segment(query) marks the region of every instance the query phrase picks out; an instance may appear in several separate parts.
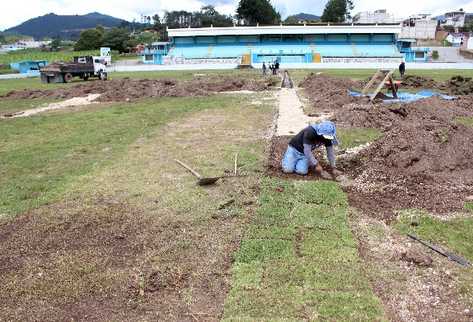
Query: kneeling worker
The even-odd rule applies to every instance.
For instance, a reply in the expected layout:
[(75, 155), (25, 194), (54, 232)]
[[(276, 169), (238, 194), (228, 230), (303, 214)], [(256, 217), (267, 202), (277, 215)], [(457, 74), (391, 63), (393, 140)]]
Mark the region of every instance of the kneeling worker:
[(296, 173), (302, 175), (307, 175), (309, 171), (309, 168), (314, 168), (316, 174), (321, 175), (323, 170), (318, 161), (314, 156), (312, 152), (315, 149), (323, 145), (326, 147), (327, 155), (331, 168), (329, 172), (334, 176), (338, 175), (341, 173), (335, 169), (335, 157), (334, 146), (339, 144), (336, 135), (336, 128), (334, 123), (329, 121), (325, 121), (318, 124), (314, 124), (307, 127), (294, 136), (289, 143), (287, 150), (282, 160), (282, 169), (284, 173)]

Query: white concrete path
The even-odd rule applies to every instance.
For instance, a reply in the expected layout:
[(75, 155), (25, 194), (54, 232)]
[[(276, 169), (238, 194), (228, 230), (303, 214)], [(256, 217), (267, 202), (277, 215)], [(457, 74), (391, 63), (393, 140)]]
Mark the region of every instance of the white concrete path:
[(279, 107), (276, 131), (276, 136), (284, 136), (297, 134), (301, 130), (306, 127), (311, 123), (314, 123), (321, 120), (320, 118), (311, 118), (304, 114), (303, 106), (298, 96), (295, 88), (282, 88), (278, 94), (279, 102)]

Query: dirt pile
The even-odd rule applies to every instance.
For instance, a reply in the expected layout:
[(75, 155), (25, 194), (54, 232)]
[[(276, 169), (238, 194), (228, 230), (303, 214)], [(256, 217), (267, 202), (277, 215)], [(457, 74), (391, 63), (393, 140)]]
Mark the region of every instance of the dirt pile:
[[(339, 128), (377, 128), (383, 131), (383, 137), (356, 155), (338, 161), (339, 167), (346, 172), (350, 182), (345, 186), (352, 204), (370, 215), (388, 220), (393, 218), (395, 209), (421, 208), (437, 214), (446, 215), (455, 211), (463, 210), (466, 197), (473, 195), (473, 169), (470, 164), (473, 159), (473, 128), (458, 123), (458, 117), (473, 117), (473, 102), (469, 96), (459, 96), (457, 100), (447, 101), (436, 97), (407, 104), (372, 104), (363, 99), (351, 98), (347, 92), (350, 88), (360, 86), (357, 82), (325, 76), (311, 75), (300, 84), (305, 88), (314, 111), (319, 113), (329, 111), (333, 113), (331, 119), (335, 121)], [(279, 139), (273, 144), (269, 169), (274, 172), (280, 168), (280, 157), (284, 152), (288, 140)], [(456, 77), (442, 86), (446, 89), (453, 88), (469, 88), (472, 79)], [(408, 77), (409, 86), (430, 88), (438, 85), (432, 80), (419, 77)]]
[(270, 79), (244, 79), (225, 77), (217, 78), (200, 78), (189, 81), (180, 81), (161, 79), (157, 80), (141, 79), (131, 79), (127, 78), (112, 80), (104, 82), (100, 81), (83, 82), (77, 85), (47, 90), (30, 90), (30, 89), (11, 91), (1, 98), (23, 99), (44, 98), (68, 99), (70, 98), (86, 96), (90, 94), (102, 94), (98, 100), (103, 102), (118, 101), (124, 101), (155, 97), (162, 97), (205, 96), (217, 92), (248, 90), (255, 91), (267, 90), (273, 86), (273, 81)]
[[(365, 212), (384, 219), (392, 219), (394, 209), (421, 208), (437, 214), (445, 214), (463, 209), (466, 197), (473, 194), (473, 169), (470, 164), (473, 157), (473, 128), (457, 123), (457, 117), (473, 117), (473, 105), (465, 99), (458, 102), (446, 102), (439, 99), (432, 99), (399, 107), (397, 111), (391, 107), (379, 106), (383, 111), (365, 113), (368, 124), (372, 125), (372, 120), (378, 116), (387, 123), (383, 128), (385, 132), (383, 137), (369, 147), (348, 163), (342, 164), (342, 168), (355, 180), (348, 189), (351, 202)], [(362, 119), (363, 113), (358, 120)]]
[(455, 76), (445, 83), (444, 87), (447, 89), (450, 94), (457, 95), (468, 95), (473, 94), (473, 81), (471, 77)]
[(402, 85), (404, 87), (417, 88), (432, 89), (437, 88), (438, 84), (437, 82), (433, 80), (433, 79), (415, 75), (406, 75), (402, 80), (401, 86)]
[(338, 78), (327, 76), (322, 74), (318, 75), (311, 73), (298, 85), (303, 88), (310, 101), (311, 105), (308, 109), (309, 113), (322, 112), (321, 107), (323, 111), (336, 109), (340, 108), (344, 105), (357, 100), (349, 95), (348, 94), (349, 89), (362, 88), (362, 83), (350, 80), (351, 79)]

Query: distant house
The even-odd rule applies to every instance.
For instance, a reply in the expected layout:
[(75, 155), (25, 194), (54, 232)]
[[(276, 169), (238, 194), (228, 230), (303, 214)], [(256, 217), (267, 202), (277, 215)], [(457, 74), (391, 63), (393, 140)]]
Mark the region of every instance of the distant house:
[(378, 9), (380, 10), (376, 10), (373, 12), (367, 11), (358, 13), (353, 17), (353, 21), (354, 23), (365, 24), (372, 24), (377, 23), (381, 24), (388, 23), (399, 23), (401, 19), (396, 19), (394, 15), (392, 14), (388, 13), (386, 9)]
[(460, 47), (463, 45), (466, 38), (464, 34), (462, 33), (449, 33), (447, 37), (446, 38), (447, 41), (452, 44), (453, 47)]
[(0, 49), (2, 51), (14, 51), (26, 49), (39, 48), (49, 45), (52, 41), (44, 41), (24, 40), (20, 40), (13, 44), (2, 45)]
[(401, 33), (399, 37), (405, 39), (428, 40), (435, 39), (438, 25), (437, 21), (432, 19), (431, 15), (427, 14), (418, 14), (407, 19), (403, 21)]
[(444, 15), (444, 19), (441, 21), (441, 25), (444, 26), (450, 26), (456, 28), (460, 28), (464, 27), (466, 18), (466, 13), (462, 10), (457, 11), (449, 12)]

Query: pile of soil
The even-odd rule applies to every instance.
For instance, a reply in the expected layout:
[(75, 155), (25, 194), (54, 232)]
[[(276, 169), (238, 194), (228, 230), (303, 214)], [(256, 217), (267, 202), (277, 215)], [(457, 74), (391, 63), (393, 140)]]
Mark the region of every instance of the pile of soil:
[[(363, 99), (351, 98), (346, 91), (352, 87), (357, 86), (357, 82), (324, 76), (311, 75), (303, 83), (310, 102), (318, 112), (330, 110), (333, 114), (332, 118), (339, 128), (363, 127), (378, 128), (383, 132), (383, 137), (356, 155), (338, 161), (339, 168), (344, 171), (349, 180), (349, 184), (343, 185), (348, 193), (352, 205), (358, 207), (368, 214), (389, 221), (394, 217), (395, 210), (414, 208), (424, 209), (430, 212), (444, 215), (463, 210), (466, 198), (473, 195), (473, 169), (470, 164), (473, 159), (473, 128), (458, 123), (458, 117), (473, 117), (473, 102), (469, 96), (459, 96), (457, 100), (446, 101), (436, 97), (407, 104), (372, 104)], [(278, 139), (273, 142), (269, 167), (270, 171), (280, 170), (280, 159), (287, 145), (287, 139)], [(472, 80), (455, 78), (457, 83), (463, 84)], [(322, 148), (319, 153), (325, 153)]]
[(392, 112), (389, 108), (377, 114), (386, 117), (392, 115), (391, 124), (384, 128), (384, 136), (342, 167), (354, 180), (354, 184), (348, 187), (350, 202), (367, 213), (390, 220), (394, 209), (421, 208), (437, 214), (446, 214), (463, 209), (466, 198), (473, 194), (473, 169), (470, 163), (473, 158), (473, 128), (456, 123), (456, 118), (460, 116), (473, 117), (473, 105), (466, 100), (462, 102), (446, 102), (439, 99), (432, 99), (401, 107), (402, 114)]
[(85, 96), (91, 94), (101, 94), (98, 100), (103, 102), (118, 101), (126, 101), (139, 99), (165, 96), (170, 97), (199, 96), (205, 96), (217, 92), (248, 90), (253, 91), (260, 91), (269, 89), (274, 85), (272, 79), (247, 79), (224, 77), (217, 78), (200, 78), (189, 81), (179, 81), (163, 79), (156, 80), (142, 79), (132, 79), (126, 78), (107, 81), (97, 81), (83, 82), (78, 85), (47, 90), (32, 90), (28, 89), (11, 91), (1, 98), (22, 99), (45, 98), (66, 99)]
[(432, 89), (437, 88), (438, 84), (436, 81), (430, 78), (423, 77), (414, 75), (405, 75), (402, 81), (401, 85), (404, 87), (417, 88)]
[(343, 78), (335, 78), (323, 74), (317, 75), (311, 72), (298, 86), (304, 88), (306, 96), (308, 96), (311, 104), (310, 108), (310, 112), (314, 112), (316, 111), (321, 112), (321, 106), (325, 110), (333, 110), (339, 108), (348, 103), (356, 101), (356, 99), (347, 94), (350, 89), (362, 88), (363, 83)]
[(450, 80), (446, 82), (445, 86), (450, 94), (457, 95), (468, 95), (473, 94), (473, 81), (471, 77), (455, 76), (450, 79)]

